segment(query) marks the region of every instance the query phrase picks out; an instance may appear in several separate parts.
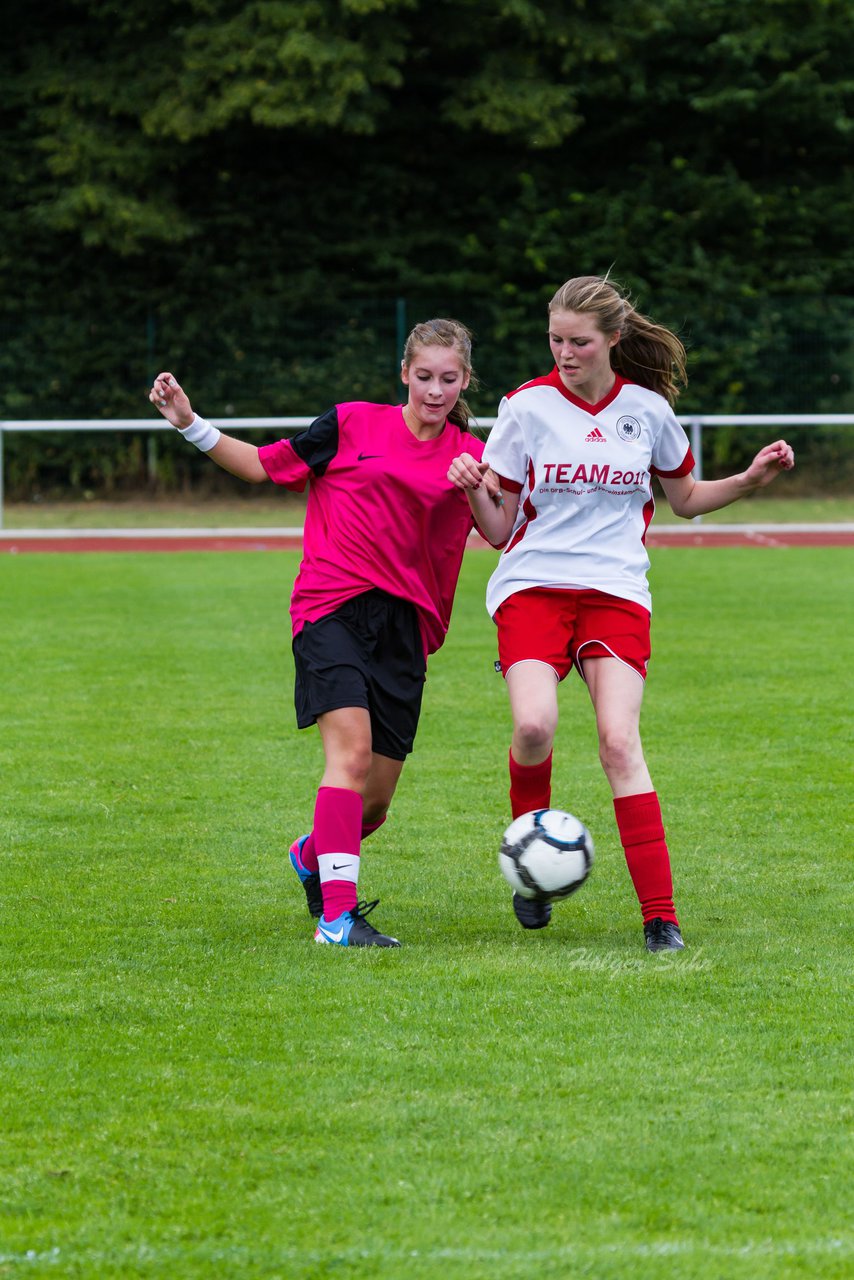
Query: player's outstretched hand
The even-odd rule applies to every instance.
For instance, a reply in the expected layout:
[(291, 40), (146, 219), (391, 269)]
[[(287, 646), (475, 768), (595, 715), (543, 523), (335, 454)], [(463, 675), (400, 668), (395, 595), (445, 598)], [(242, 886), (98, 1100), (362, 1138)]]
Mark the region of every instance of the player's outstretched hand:
[(782, 470), (790, 470), (794, 468), (794, 454), (792, 448), (783, 440), (779, 440), (761, 449), (745, 473), (745, 478), (751, 487), (759, 488), (769, 484)]
[(186, 428), (191, 424), (195, 416), (188, 397), (172, 374), (168, 372), (161, 372), (156, 377), (149, 395), (150, 402), (155, 405), (164, 418), (177, 428)]

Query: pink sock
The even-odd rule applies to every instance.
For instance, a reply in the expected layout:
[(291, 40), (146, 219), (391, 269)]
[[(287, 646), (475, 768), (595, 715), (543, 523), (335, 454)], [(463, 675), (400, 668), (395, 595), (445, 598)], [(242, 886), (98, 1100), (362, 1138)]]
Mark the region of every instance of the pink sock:
[(310, 832), (302, 844), (299, 854), (299, 858), (306, 869), (310, 872), (318, 872), (318, 863), (314, 839), (314, 833)]
[(315, 809), (313, 834), (321, 885), (324, 919), (331, 921), (358, 904), (357, 888), (360, 854), (360, 835), (362, 824), (362, 796), (357, 792), (335, 787), (321, 787), (318, 792)]
[[(315, 847), (314, 832), (312, 831), (303, 842), (300, 850), (299, 857), (304, 867), (310, 872), (318, 873), (318, 860)], [(371, 824), (362, 824), (361, 831), (361, 839), (364, 840), (386, 822), (387, 814), (378, 821)]]

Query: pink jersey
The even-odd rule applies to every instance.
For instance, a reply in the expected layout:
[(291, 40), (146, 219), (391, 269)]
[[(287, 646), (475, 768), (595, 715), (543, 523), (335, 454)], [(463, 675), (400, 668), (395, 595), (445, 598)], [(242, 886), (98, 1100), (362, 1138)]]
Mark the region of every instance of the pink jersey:
[(464, 493), (449, 482), (446, 474), (453, 459), (464, 450), (481, 459), (484, 443), (448, 421), (438, 438), (418, 441), (406, 425), (401, 406), (356, 402), (336, 405), (297, 436), (261, 447), (258, 456), (273, 482), (300, 492), (309, 484), (302, 561), (290, 601), (294, 635), (308, 622), (318, 621), (355, 596), (376, 587), (412, 603), (418, 612), (426, 654), (440, 648), (447, 630), (466, 541), (474, 522)]
[(686, 434), (667, 401), (661, 395), (617, 376), (611, 392), (597, 405), (588, 404), (565, 387), (557, 369), (524, 385), (503, 398), (484, 455), (507, 489), (521, 495), (516, 522), (487, 588), (487, 608), (491, 615), (508, 596), (531, 587), (595, 588), (651, 609), (645, 536), (654, 511), (652, 476), (684, 476), (692, 470), (694, 462)]

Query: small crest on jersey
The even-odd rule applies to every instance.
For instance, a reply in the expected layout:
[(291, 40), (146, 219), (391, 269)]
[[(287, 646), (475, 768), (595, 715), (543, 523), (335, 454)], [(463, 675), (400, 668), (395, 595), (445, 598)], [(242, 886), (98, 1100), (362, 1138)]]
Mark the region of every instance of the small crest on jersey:
[(639, 439), (642, 431), (641, 424), (636, 418), (629, 416), (623, 416), (618, 421), (616, 425), (617, 432), (621, 439), (625, 441), (633, 441)]

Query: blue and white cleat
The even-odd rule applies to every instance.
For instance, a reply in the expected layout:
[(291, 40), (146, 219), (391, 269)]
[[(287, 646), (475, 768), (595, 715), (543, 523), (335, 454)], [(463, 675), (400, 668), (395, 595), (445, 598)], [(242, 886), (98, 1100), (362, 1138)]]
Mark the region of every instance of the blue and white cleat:
[(372, 902), (361, 902), (352, 910), (345, 912), (336, 919), (328, 923), (321, 914), (314, 937), (315, 943), (363, 947), (373, 946), (388, 947), (400, 947), (400, 942), (395, 938), (384, 935), (364, 919), (378, 904), (379, 899)]
[(302, 848), (308, 838), (308, 833), (298, 838), (291, 846), (289, 852), (290, 862), (300, 881), (305, 892), (309, 914), (316, 918), (321, 917), (323, 908), (321, 886), (319, 872), (311, 872), (304, 866), (301, 856)]

